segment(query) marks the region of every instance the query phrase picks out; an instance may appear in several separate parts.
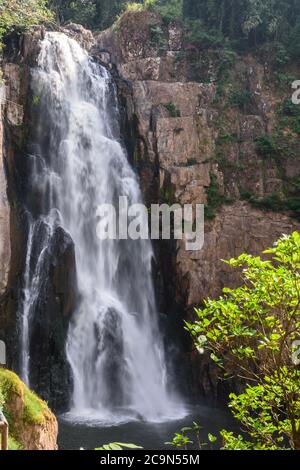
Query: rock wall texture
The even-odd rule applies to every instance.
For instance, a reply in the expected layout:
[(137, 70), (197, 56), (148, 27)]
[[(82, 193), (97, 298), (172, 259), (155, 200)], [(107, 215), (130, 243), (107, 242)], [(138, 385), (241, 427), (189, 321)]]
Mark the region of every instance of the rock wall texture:
[[(239, 280), (219, 261), (245, 252), (259, 253), (274, 242), (280, 235), (300, 228), (300, 224), (291, 212), (265, 211), (269, 202), (270, 210), (277, 200), (285, 201), (293, 198), (291, 187), (297, 186), (300, 174), (300, 134), (288, 117), (289, 111), (283, 107), (291, 95), (291, 89), (277, 82), (267, 59), (249, 56), (225, 58), (213, 51), (205, 50), (194, 51), (192, 46), (184, 42), (184, 32), (179, 22), (165, 26), (157, 15), (143, 12), (124, 16), (118, 26), (96, 35), (96, 43), (91, 49), (92, 53), (114, 70), (127, 85), (125, 91), (128, 120), (134, 128), (135, 142), (133, 160), (140, 174), (147, 202), (174, 202), (207, 205), (204, 249), (198, 252), (187, 252), (179, 241), (176, 248), (170, 248), (175, 270), (170, 298), (175, 297), (185, 308), (200, 304), (205, 297), (220, 294), (222, 287), (235, 284)], [(124, 95), (124, 85), (119, 87), (120, 95)], [(213, 190), (215, 200), (210, 199)]]

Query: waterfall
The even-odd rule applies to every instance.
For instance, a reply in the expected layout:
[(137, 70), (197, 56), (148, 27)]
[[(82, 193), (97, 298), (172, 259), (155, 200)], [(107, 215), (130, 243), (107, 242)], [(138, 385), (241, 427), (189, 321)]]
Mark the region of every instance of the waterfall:
[[(79, 291), (77, 307), (70, 324), (66, 348), (68, 360), (71, 366), (74, 384), (72, 414), (78, 416), (97, 416), (108, 422), (132, 416), (155, 422), (177, 417), (181, 409), (169, 389), (163, 341), (160, 333), (151, 270), (153, 255), (151, 243), (147, 240), (99, 240), (96, 233), (98, 205), (106, 203), (116, 205), (120, 196), (126, 196), (129, 205), (142, 202), (138, 180), (121, 145), (118, 127), (118, 108), (114, 85), (107, 70), (93, 61), (77, 42), (60, 33), (50, 32), (42, 42), (37, 67), (33, 70), (32, 85), (34, 97), (41, 111), (37, 131), (39, 151), (32, 157), (35, 161), (31, 189), (42, 196), (39, 202), (40, 214), (30, 224), (28, 241), (22, 309), (22, 361), (23, 377), (28, 381), (30, 364), (29, 355), (29, 327), (34, 318), (34, 306), (39, 287), (40, 274), (43, 270), (44, 254), (55, 228), (60, 225), (74, 240)], [(39, 252), (32, 263), (33, 238), (39, 236)]]

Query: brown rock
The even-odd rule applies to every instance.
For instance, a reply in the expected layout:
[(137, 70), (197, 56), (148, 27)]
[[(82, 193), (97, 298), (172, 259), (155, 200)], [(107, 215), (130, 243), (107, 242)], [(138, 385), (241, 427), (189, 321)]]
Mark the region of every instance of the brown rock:
[[(223, 287), (236, 287), (241, 280), (239, 275), (220, 260), (239, 256), (243, 251), (257, 256), (265, 249), (269, 247), (281, 236), (295, 231), (300, 231), (300, 224), (292, 220), (287, 215), (270, 212), (262, 212), (241, 201), (231, 205), (222, 207), (214, 221), (206, 223), (204, 248), (200, 251), (186, 252), (183, 244), (179, 244), (179, 248), (176, 259), (177, 261), (176, 268), (178, 284), (176, 288), (178, 298), (183, 299), (188, 306), (199, 305), (206, 297), (215, 297), (220, 295)], [(185, 280), (182, 284), (181, 279)]]

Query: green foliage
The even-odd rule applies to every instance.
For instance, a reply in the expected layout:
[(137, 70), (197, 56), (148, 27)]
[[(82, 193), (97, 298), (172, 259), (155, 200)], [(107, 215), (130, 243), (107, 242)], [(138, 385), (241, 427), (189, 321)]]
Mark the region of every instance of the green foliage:
[(133, 13), (141, 11), (144, 11), (146, 8), (144, 4), (140, 3), (132, 2), (128, 2), (125, 7), (124, 10), (125, 13), (129, 13), (133, 12)]
[(252, 94), (250, 91), (246, 90), (236, 90), (234, 91), (233, 91), (229, 99), (229, 100), (232, 105), (233, 106), (238, 107), (241, 111), (245, 112), (248, 106), (251, 104), (252, 100)]
[[(47, 416), (50, 416), (50, 412), (45, 402), (38, 398), (19, 378), (15, 373), (4, 368), (0, 368), (0, 400), (2, 404), (2, 408), (5, 416), (9, 424), (9, 450), (16, 450), (21, 449), (20, 439), (21, 437), (20, 433), (25, 425), (39, 425), (44, 423)], [(12, 404), (16, 398), (14, 396), (24, 397), (24, 405), (23, 414), (18, 415), (18, 419), (16, 422), (16, 417), (11, 411)]]
[(197, 19), (185, 18), (184, 24), (185, 40), (187, 44), (192, 44), (202, 49), (211, 48), (218, 48), (223, 46), (223, 36), (216, 30), (210, 30), (206, 28), (205, 24)]
[(268, 196), (261, 198), (257, 197), (250, 192), (241, 190), (240, 193), (243, 200), (248, 200), (250, 204), (254, 207), (265, 210), (270, 210), (276, 212), (287, 210), (286, 204), (282, 194), (278, 193), (274, 193)]
[(0, 387), (0, 411), (3, 411), (3, 407), (5, 402), (3, 393)]
[(136, 450), (138, 449), (142, 449), (143, 448), (134, 444), (123, 443), (115, 442), (116, 443), (112, 443), (104, 445), (101, 447), (94, 449), (98, 451), (101, 450), (117, 450), (119, 451), (124, 449), (124, 448)]
[(128, 0), (49, 0), (49, 6), (55, 13), (57, 18), (62, 24), (70, 21), (79, 23), (88, 28), (95, 30), (108, 28), (114, 22), (123, 10), (127, 1)]
[(206, 189), (207, 197), (207, 203), (205, 206), (205, 219), (211, 220), (215, 218), (217, 209), (223, 204), (228, 204), (233, 201), (231, 199), (225, 196), (220, 191), (219, 185), (215, 174), (211, 173), (210, 175), (211, 181), (210, 186)]
[(23, 387), (22, 383), (16, 374), (6, 369), (2, 368), (0, 368), (0, 389), (4, 397), (5, 401), (12, 395), (10, 394), (15, 394), (21, 396), (23, 392)]
[(212, 359), (225, 373), (226, 377), (239, 377), (245, 384), (244, 392), (239, 395), (231, 394), (229, 405), (234, 415), (239, 421), (246, 432), (246, 436), (237, 436), (226, 431), (222, 431), (223, 447), (227, 449), (272, 449), (283, 448), (300, 449), (300, 370), (294, 358), (295, 350), (293, 344), (300, 339), (300, 234), (296, 232), (289, 236), (284, 236), (270, 249), (264, 252), (268, 260), (246, 254), (225, 263), (242, 272), (243, 285), (236, 289), (223, 289), (223, 296), (216, 300), (207, 299), (203, 310), (197, 310), (198, 320), (194, 324), (186, 323), (186, 328), (193, 336), (195, 345), (199, 352), (209, 351)]
[(165, 51), (167, 48), (168, 42), (166, 38), (165, 34), (160, 24), (152, 24), (150, 28), (150, 42), (153, 47), (157, 47), (160, 51), (161, 52)]
[(45, 413), (47, 413), (47, 407), (45, 403), (33, 392), (26, 388), (24, 393), (25, 403), (23, 417), (24, 422), (28, 424), (42, 424), (45, 420)]
[(160, 14), (164, 22), (168, 23), (173, 20), (181, 17), (182, 11), (182, 0), (139, 0), (135, 1), (119, 0), (80, 0), (76, 1), (68, 0), (50, 0), (49, 5), (55, 12), (58, 19), (63, 23), (70, 21), (81, 23), (86, 27), (96, 30), (106, 28), (112, 25), (121, 15), (145, 11), (152, 11)]
[(224, 144), (229, 144), (236, 143), (238, 140), (238, 135), (235, 133), (229, 133), (225, 131), (224, 132), (220, 132), (219, 137), (218, 135), (217, 143)]
[(188, 444), (193, 444), (193, 440), (192, 442), (189, 437), (184, 434), (182, 430), (181, 431), (174, 434), (172, 441), (164, 443), (167, 445), (169, 445), (178, 448), (182, 448), (187, 449)]
[(41, 97), (37, 95), (33, 96), (33, 104), (34, 106), (38, 106), (40, 105)]
[(288, 99), (285, 99), (281, 109), (282, 113), (283, 114), (287, 116), (300, 116), (300, 109), (299, 105), (295, 105), (290, 98), (286, 98)]
[(164, 23), (168, 24), (172, 21), (182, 18), (182, 0), (142, 0), (139, 2), (127, 2), (124, 9), (125, 13), (144, 11), (150, 11), (155, 12), (160, 14)]
[(22, 450), (22, 446), (18, 441), (18, 440), (13, 437), (9, 435), (8, 442), (8, 449), (11, 451)]
[(2, 0), (0, 6), (0, 43), (3, 36), (14, 28), (19, 28), (28, 29), (33, 25), (51, 21), (53, 19), (53, 15), (47, 7), (47, 0), (22, 0), (22, 2), (15, 0)]
[[(247, 440), (250, 436), (250, 442), (240, 436), (238, 437), (238, 441), (244, 443), (248, 448), (258, 450), (272, 450), (288, 448), (299, 449), (300, 421), (300, 370), (291, 370), (287, 367), (281, 367), (276, 370), (272, 376), (266, 376), (259, 385), (246, 387), (245, 392), (239, 395), (230, 394), (230, 407), (234, 416), (248, 432)], [(224, 448), (231, 448), (233, 442), (236, 442), (236, 438), (233, 435), (224, 442)]]
[(160, 198), (162, 202), (167, 204), (171, 206), (175, 201), (175, 189), (173, 185), (169, 183), (170, 184), (167, 183), (161, 188), (160, 193)]
[(292, 215), (297, 219), (300, 220), (300, 189), (299, 184), (297, 179), (296, 182), (289, 182), (289, 190), (287, 194), (277, 193), (276, 192), (268, 196), (264, 197), (258, 197), (250, 192), (241, 189), (240, 192), (241, 198), (248, 201), (252, 206), (266, 211), (283, 212), (288, 211), (292, 211)]
[(291, 58), (284, 44), (282, 44), (275, 42), (275, 43), (270, 46), (272, 47), (269, 47), (269, 53), (270, 53), (273, 60), (273, 65), (275, 69), (279, 69), (279, 70), (285, 65), (290, 62)]
[(286, 98), (283, 103), (281, 107), (280, 105), (277, 110), (277, 114), (279, 119), (279, 125), (281, 129), (289, 129), (293, 132), (300, 136), (300, 106), (293, 104), (291, 98)]
[(276, 158), (276, 156), (278, 152), (278, 148), (276, 144), (272, 138), (266, 135), (264, 136), (258, 137), (256, 140), (256, 147), (258, 152), (263, 158), (267, 159)]
[(289, 196), (286, 200), (285, 202), (285, 206), (286, 210), (294, 211), (293, 212), (294, 216), (299, 220), (300, 220), (300, 188), (297, 184), (293, 184), (291, 187), (291, 192)]
[(170, 103), (163, 104), (163, 105), (168, 112), (170, 117), (176, 118), (181, 116), (180, 111), (178, 110), (173, 102), (168, 102)]
[(163, 21), (167, 24), (175, 20), (181, 19), (182, 15), (182, 11), (183, 1), (181, 0), (169, 0), (167, 1), (163, 0), (159, 0), (155, 3), (154, 7), (155, 11), (157, 11), (162, 17)]
[(273, 44), (273, 51), (270, 57), (275, 67), (281, 67), (291, 58), (300, 58), (300, 3), (292, 0), (183, 0), (183, 13), (184, 17), (200, 21), (202, 28), (206, 30), (208, 35), (212, 36), (216, 34), (223, 37), (223, 43), (229, 42), (232, 47), (241, 51), (254, 47), (266, 44)]
[[(87, 27), (92, 26), (95, 20), (97, 13), (97, 7), (96, 3), (89, 0), (79, 0), (75, 1), (59, 2), (64, 4), (60, 6), (58, 15), (63, 22), (70, 21), (81, 24)], [(103, 9), (102, 15), (105, 17), (105, 10)]]
[[(208, 444), (201, 442), (201, 438), (200, 434), (202, 427), (198, 423), (194, 422), (191, 427), (185, 427), (180, 430), (180, 432), (175, 433), (172, 440), (170, 442), (166, 442), (165, 444), (180, 449), (188, 450), (189, 446), (196, 443), (199, 449), (201, 449)], [(209, 435), (212, 440), (209, 441), (214, 443), (213, 439), (215, 436)]]
[(186, 42), (194, 44), (202, 48), (224, 48), (244, 51), (257, 46), (270, 47), (268, 57), (275, 68), (279, 70), (291, 59), (300, 59), (300, 3), (293, 0), (154, 0), (138, 0), (134, 1), (122, 0), (49, 0), (49, 5), (54, 11), (61, 22), (74, 21), (92, 29), (103, 29), (112, 25), (123, 12), (131, 13), (148, 10), (160, 14), (164, 23), (167, 24), (175, 20), (183, 20), (185, 25)]

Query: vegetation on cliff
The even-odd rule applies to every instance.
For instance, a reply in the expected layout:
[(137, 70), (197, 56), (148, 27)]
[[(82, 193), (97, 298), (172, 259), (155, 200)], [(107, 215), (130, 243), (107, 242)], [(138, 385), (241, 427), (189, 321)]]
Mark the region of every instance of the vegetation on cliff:
[(292, 0), (156, 0), (138, 0), (134, 1), (118, 0), (85, 0), (73, 1), (49, 0), (49, 6), (55, 11), (58, 18), (61, 22), (76, 21), (92, 29), (102, 29), (111, 25), (123, 11), (138, 11), (145, 9), (160, 13), (165, 21), (181, 20), (187, 23), (187, 29), (189, 33), (193, 32), (194, 39), (212, 46), (222, 47), (230, 45), (241, 50), (271, 42), (278, 46), (277, 52), (285, 61), (288, 57), (300, 59), (300, 4)]
[(52, 20), (53, 16), (52, 12), (47, 7), (47, 0), (22, 0), (21, 2), (17, 0), (1, 0), (0, 5), (0, 48), (1, 46), (1, 40), (6, 33), (16, 28), (26, 29), (34, 25)]
[[(9, 424), (9, 446), (10, 450), (22, 449), (28, 447), (31, 433), (34, 441), (36, 433), (30, 431), (36, 427), (45, 427), (47, 421), (51, 423), (55, 419), (45, 402), (43, 401), (23, 383), (15, 373), (4, 368), (0, 367), (0, 408), (3, 412)], [(29, 435), (29, 440), (24, 436)]]
[(225, 449), (242, 449), (269, 450), (286, 448), (300, 450), (300, 372), (299, 368), (300, 322), (300, 234), (296, 232), (289, 236), (284, 236), (272, 248), (264, 252), (266, 259), (245, 254), (236, 259), (232, 259), (226, 264), (238, 270), (242, 269), (244, 284), (236, 289), (224, 289), (223, 296), (216, 300), (207, 299), (203, 309), (197, 309), (198, 320), (193, 324), (187, 323), (187, 328), (193, 336), (196, 348), (202, 354), (207, 350), (211, 355), (211, 359), (222, 369), (224, 378), (236, 378), (244, 384), (242, 394), (230, 394), (229, 406), (245, 433), (237, 436), (233, 433), (225, 430), (221, 433)]

